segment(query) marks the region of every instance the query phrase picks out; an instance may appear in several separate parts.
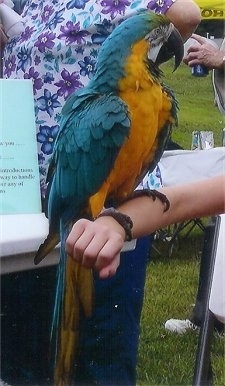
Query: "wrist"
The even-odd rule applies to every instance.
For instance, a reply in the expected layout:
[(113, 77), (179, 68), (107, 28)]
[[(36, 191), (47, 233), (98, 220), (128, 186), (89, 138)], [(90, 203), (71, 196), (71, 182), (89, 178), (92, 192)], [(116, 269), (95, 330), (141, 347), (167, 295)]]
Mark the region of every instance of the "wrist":
[(126, 234), (124, 229), (113, 217), (109, 216), (101, 216), (103, 217), (98, 217), (93, 221), (96, 222), (101, 226), (107, 227), (110, 232), (114, 232), (118, 234), (125, 243), (126, 239)]
[(114, 229), (115, 227), (116, 225), (117, 230), (123, 238), (124, 241), (128, 241), (132, 240), (132, 234), (131, 230), (133, 226), (133, 223), (130, 217), (120, 212), (113, 208), (110, 208), (103, 210), (99, 215), (96, 220), (103, 218), (101, 217), (106, 217), (111, 219), (111, 225), (113, 224)]

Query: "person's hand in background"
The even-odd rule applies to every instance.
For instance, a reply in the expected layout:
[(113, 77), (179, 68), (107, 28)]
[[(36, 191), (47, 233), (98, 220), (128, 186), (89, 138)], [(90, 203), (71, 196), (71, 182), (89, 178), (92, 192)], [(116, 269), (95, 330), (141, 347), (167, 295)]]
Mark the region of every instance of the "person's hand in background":
[(219, 48), (214, 43), (203, 37), (194, 33), (191, 38), (196, 41), (191, 44), (187, 50), (187, 53), (183, 60), (188, 66), (192, 67), (199, 64), (205, 66), (208, 70), (215, 69), (224, 69), (224, 60), (225, 52), (219, 50)]

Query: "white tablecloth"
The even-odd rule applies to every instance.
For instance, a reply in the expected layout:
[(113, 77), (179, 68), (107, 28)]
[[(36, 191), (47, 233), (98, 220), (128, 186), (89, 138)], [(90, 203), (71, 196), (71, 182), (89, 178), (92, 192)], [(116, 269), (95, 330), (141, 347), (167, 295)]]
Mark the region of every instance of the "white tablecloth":
[(163, 185), (166, 186), (172, 186), (189, 182), (192, 182), (225, 173), (225, 147), (219, 147), (206, 150), (197, 150), (191, 151), (185, 150), (165, 151), (161, 160), (159, 163)]
[[(33, 261), (35, 253), (41, 243), (45, 238), (48, 232), (48, 222), (43, 213), (38, 214), (10, 215), (0, 215), (0, 246), (1, 268), (1, 274), (27, 270), (36, 268)], [(46, 257), (38, 266), (39, 268), (57, 263), (59, 252), (57, 247), (53, 252)]]

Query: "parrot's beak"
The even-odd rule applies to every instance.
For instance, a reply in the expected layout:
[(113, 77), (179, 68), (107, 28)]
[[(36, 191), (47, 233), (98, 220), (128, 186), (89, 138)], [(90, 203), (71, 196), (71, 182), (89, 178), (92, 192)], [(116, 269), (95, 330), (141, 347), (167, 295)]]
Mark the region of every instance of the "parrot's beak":
[(155, 64), (159, 65), (167, 61), (174, 56), (175, 58), (174, 68), (173, 71), (177, 69), (181, 62), (183, 58), (184, 54), (184, 45), (183, 40), (178, 30), (173, 26), (172, 32), (171, 33), (167, 40), (162, 46), (159, 52)]

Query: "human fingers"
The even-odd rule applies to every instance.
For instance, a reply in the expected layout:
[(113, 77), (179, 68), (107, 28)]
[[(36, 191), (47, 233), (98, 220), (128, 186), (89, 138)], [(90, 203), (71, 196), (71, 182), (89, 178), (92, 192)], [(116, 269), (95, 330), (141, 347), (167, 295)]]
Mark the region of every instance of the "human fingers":
[(190, 52), (186, 57), (185, 59), (184, 57), (184, 61), (187, 65), (188, 63), (188, 66), (192, 67), (197, 64), (200, 64), (201, 63), (199, 59), (198, 53), (196, 52)]
[(198, 60), (198, 55), (199, 51), (195, 49), (194, 50), (190, 49), (187, 52), (187, 53), (183, 59), (183, 62), (189, 66), (192, 67), (194, 65), (199, 63)]
[(72, 258), (74, 255), (74, 251), (77, 240), (81, 237), (85, 230), (88, 225), (89, 225), (90, 221), (85, 219), (80, 219), (73, 225), (72, 229), (67, 238), (66, 243), (66, 251)]
[(191, 62), (193, 59), (197, 59), (197, 54), (198, 56), (200, 46), (196, 44), (192, 44), (187, 50), (185, 55), (183, 59), (183, 62), (187, 65), (191, 66), (195, 64), (191, 63)]
[(94, 228), (90, 225), (91, 226), (86, 227), (84, 231), (77, 240), (74, 244), (73, 251), (73, 258), (86, 268), (94, 268), (95, 265), (98, 258), (99, 253), (107, 241), (105, 235), (99, 230)]
[(192, 44), (187, 50), (187, 54), (191, 53), (194, 52), (192, 53), (199, 52), (201, 46), (200, 46), (196, 44)]
[(206, 41), (207, 40), (203, 37), (197, 34), (192, 34), (191, 38), (192, 38), (198, 42), (200, 44), (204, 44)]
[(120, 259), (120, 253), (123, 247), (124, 243), (121, 237), (116, 234), (112, 233), (113, 234), (109, 237), (108, 237), (106, 242), (102, 248), (99, 251), (94, 267), (94, 269), (100, 273), (102, 270), (106, 272), (106, 271), (110, 272), (110, 276), (112, 276), (116, 271), (118, 267)]
[(115, 257), (121, 250), (123, 246), (124, 242), (120, 234), (110, 230), (106, 227), (97, 225), (96, 223), (93, 223), (92, 229), (86, 229), (77, 241), (74, 250), (74, 258), (80, 262), (84, 266), (88, 268), (92, 268), (98, 271), (110, 265), (115, 258)]
[(115, 275), (118, 267), (119, 267), (120, 261), (120, 253), (118, 253), (115, 257), (111, 264), (107, 265), (107, 266), (100, 269), (99, 274), (100, 279), (106, 279), (111, 277)]
[[(102, 224), (101, 224), (83, 219), (75, 223), (66, 241), (66, 249), (68, 254), (85, 267), (89, 268), (93, 268), (98, 271), (110, 264), (121, 250), (123, 246), (124, 242), (123, 238), (120, 233)], [(118, 267), (113, 264), (113, 271)]]

